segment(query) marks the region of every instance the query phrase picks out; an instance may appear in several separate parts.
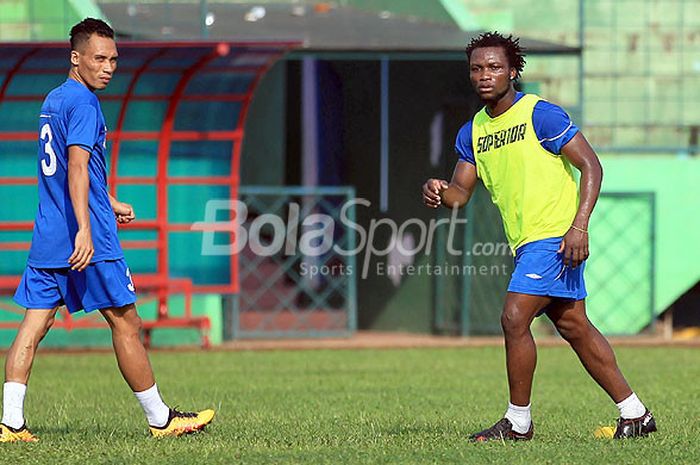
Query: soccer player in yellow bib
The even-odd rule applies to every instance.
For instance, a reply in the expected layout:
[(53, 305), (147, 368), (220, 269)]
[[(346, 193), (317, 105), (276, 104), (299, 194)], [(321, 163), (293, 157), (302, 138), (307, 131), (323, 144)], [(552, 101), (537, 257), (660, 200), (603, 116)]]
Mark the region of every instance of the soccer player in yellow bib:
[[(530, 403), (533, 376), (536, 364), (536, 348), (529, 326), (537, 315), (546, 314), (577, 354), (587, 371), (617, 405), (620, 413), (614, 438), (644, 436), (656, 430), (655, 419), (632, 390), (618, 368), (614, 353), (607, 341), (587, 318), (585, 307), (586, 294), (583, 271), (588, 254), (588, 222), (599, 194), (603, 171), (597, 156), (583, 135), (561, 108), (534, 95), (516, 92), (514, 85), (524, 67), (525, 59), (518, 39), (496, 33), (485, 33), (472, 40), (466, 49), (471, 83), (485, 105), (458, 133), (456, 147), (459, 157), (451, 181), (430, 178), (423, 186), (423, 201), (430, 208), (462, 206), (468, 203), (478, 179), (482, 181), (501, 213), (507, 239), (515, 255), (515, 268), (509, 285), (501, 320), (505, 341), (510, 400), (503, 418), (491, 427), (470, 436), (473, 441), (503, 440), (530, 440), (533, 436)], [(572, 164), (581, 174), (579, 190), (572, 171)]]

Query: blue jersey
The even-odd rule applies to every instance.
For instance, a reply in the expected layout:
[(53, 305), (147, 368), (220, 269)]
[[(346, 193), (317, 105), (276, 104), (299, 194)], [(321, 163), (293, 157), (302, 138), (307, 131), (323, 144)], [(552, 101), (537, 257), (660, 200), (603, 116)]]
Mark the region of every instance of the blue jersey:
[(106, 125), (97, 96), (82, 84), (72, 79), (67, 79), (65, 83), (50, 92), (42, 105), (39, 121), (38, 170), (39, 205), (35, 221), (28, 265), (37, 268), (60, 268), (69, 267), (68, 259), (73, 252), (78, 225), (72, 206), (68, 185), (68, 147), (75, 144), (90, 152), (88, 167), (90, 185), (88, 202), (94, 253), (91, 263), (122, 258), (123, 254), (117, 235), (117, 223), (108, 197), (105, 154), (106, 148)]
[[(541, 146), (546, 150), (556, 155), (560, 155), (562, 147), (572, 139), (579, 131), (578, 127), (574, 125), (569, 116), (561, 107), (544, 100), (539, 100), (534, 108), (532, 117), (533, 128)], [(455, 145), (455, 149), (459, 156), (460, 160), (476, 165), (472, 147), (472, 121), (468, 121), (459, 131)], [(516, 92), (514, 103), (521, 99), (525, 94), (521, 92)]]

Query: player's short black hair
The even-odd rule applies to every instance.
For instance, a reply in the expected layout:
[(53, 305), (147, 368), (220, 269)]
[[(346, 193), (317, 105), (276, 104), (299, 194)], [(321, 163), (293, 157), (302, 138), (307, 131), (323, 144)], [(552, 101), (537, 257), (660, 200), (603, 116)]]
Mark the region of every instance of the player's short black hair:
[(99, 19), (91, 18), (85, 18), (85, 19), (73, 26), (70, 31), (70, 40), (71, 50), (77, 50), (77, 47), (87, 42), (92, 34), (96, 34), (102, 37), (114, 39), (114, 31), (107, 23)]
[(526, 63), (524, 50), (519, 43), (519, 38), (510, 35), (506, 37), (496, 31), (492, 32), (485, 32), (474, 38), (470, 41), (466, 48), (467, 60), (470, 60), (471, 54), (476, 48), (495, 47), (499, 47), (503, 48), (507, 57), (510, 67), (516, 69), (516, 79), (520, 77)]

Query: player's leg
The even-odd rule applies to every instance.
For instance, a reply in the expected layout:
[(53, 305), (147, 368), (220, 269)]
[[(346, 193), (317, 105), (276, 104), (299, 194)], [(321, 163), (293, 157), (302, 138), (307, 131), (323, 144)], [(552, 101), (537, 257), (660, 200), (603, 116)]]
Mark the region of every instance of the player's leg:
[(142, 323), (133, 303), (120, 308), (111, 308), (100, 310), (111, 330), (113, 346), (120, 371), (130, 388), (135, 392), (144, 391), (155, 384), (155, 380), (145, 347), (140, 339), (140, 334)]
[(530, 439), (533, 431), (530, 410), (530, 398), (533, 378), (537, 359), (535, 342), (530, 329), (530, 325), (537, 313), (551, 302), (551, 297), (508, 292), (501, 318), (501, 323), (505, 339), (506, 353), (506, 360), (510, 397), (510, 401), (504, 417), (492, 427), (471, 436), (472, 440), (483, 441), (494, 439)]
[(616, 404), (620, 412), (620, 420), (618, 428), (618, 437), (647, 434), (656, 430), (655, 422), (651, 414), (633, 392), (619, 368), (613, 350), (606, 339), (589, 320), (586, 315), (585, 299), (574, 301), (568, 301), (562, 300), (554, 302), (548, 309), (546, 313), (557, 329), (560, 334), (571, 346), (587, 371)]
[(5, 381), (8, 382), (20, 383), (26, 385), (29, 378), (35, 354), (39, 344), (43, 339), (55, 321), (55, 314), (58, 307), (50, 309), (27, 309), (16, 336), (8, 352), (5, 364)]
[(34, 268), (27, 265), (13, 299), (19, 305), (27, 309), (14, 340), (8, 352), (5, 363), (5, 383), (3, 387), (3, 417), (0, 423), (0, 442), (29, 441), (38, 440), (26, 427), (24, 416), (24, 401), (31, 370), (38, 345), (52, 326), (58, 306), (64, 304), (59, 288), (60, 270)]
[(24, 401), (29, 377), (37, 348), (39, 344), (53, 324), (57, 307), (48, 309), (28, 309), (19, 328), (16, 336), (8, 352), (5, 362), (5, 382), (3, 388), (3, 413), (0, 428), (0, 442), (6, 442), (23, 441), (32, 442), (37, 440), (26, 428), (24, 414)]
[(129, 268), (123, 259), (93, 263), (80, 273), (70, 271), (66, 295), (74, 307), (82, 308), (88, 311), (99, 309), (111, 329), (113, 345), (119, 369), (141, 405), (146, 415), (153, 436), (177, 436), (202, 429), (213, 419), (214, 411), (208, 410), (197, 413), (184, 413), (168, 407), (163, 401), (158, 390), (146, 350), (140, 338), (142, 322), (135, 308), (136, 295)]
[(144, 347), (140, 340), (141, 321), (134, 304), (137, 298), (129, 269), (124, 259), (92, 263), (83, 272), (69, 271), (63, 290), (66, 302), (71, 312), (82, 310), (89, 312), (99, 309), (111, 329), (113, 345), (120, 370), (128, 384), (135, 392), (142, 391), (154, 385), (154, 379), (149, 361)]
[(135, 306), (136, 297), (135, 290), (128, 267), (123, 259), (93, 263), (81, 273), (69, 271), (66, 296), (69, 307), (82, 308), (86, 311), (99, 309), (111, 329), (113, 346), (120, 371), (143, 408), (154, 436), (175, 436), (200, 430), (212, 420), (214, 413), (211, 409), (196, 413), (184, 413), (168, 407), (163, 401), (158, 390), (146, 350), (140, 338), (142, 323)]
[(586, 370), (592, 377), (617, 404), (632, 394), (631, 389), (618, 367), (614, 353), (608, 342), (596, 328), (589, 321), (585, 312), (585, 300), (571, 301), (562, 300), (552, 304), (546, 313), (560, 334), (571, 346), (578, 356)]
[(147, 352), (140, 338), (141, 320), (133, 303), (122, 307), (104, 309), (100, 310), (108, 323), (112, 332), (113, 345), (119, 368), (124, 378), (140, 403), (146, 415), (153, 436), (177, 436), (203, 429), (213, 419), (214, 413), (211, 409), (200, 412), (180, 412), (167, 406), (161, 398), (153, 373)]
[(512, 292), (508, 292), (501, 318), (501, 324), (505, 339), (507, 369), (511, 404), (524, 406), (529, 404), (533, 377), (536, 365), (536, 345), (530, 329), (531, 324), (537, 313), (551, 302), (551, 298), (546, 296), (529, 295)]

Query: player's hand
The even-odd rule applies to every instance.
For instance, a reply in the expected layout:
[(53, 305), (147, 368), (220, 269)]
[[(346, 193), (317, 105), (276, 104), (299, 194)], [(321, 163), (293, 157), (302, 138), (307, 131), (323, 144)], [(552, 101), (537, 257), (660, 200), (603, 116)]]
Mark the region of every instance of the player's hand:
[(422, 191), (424, 204), (431, 208), (437, 208), (441, 205), (442, 201), (440, 194), (449, 187), (449, 183), (444, 180), (434, 179), (430, 178), (423, 186)]
[(115, 200), (112, 204), (112, 206), (117, 222), (121, 224), (125, 224), (129, 223), (135, 219), (135, 215), (133, 207), (129, 204)]
[(562, 240), (558, 253), (563, 253), (563, 261), (565, 266), (569, 266), (574, 269), (589, 257), (589, 251), (588, 234), (572, 228), (571, 227)]
[(91, 237), (91, 231), (88, 229), (80, 229), (76, 235), (75, 240), (75, 248), (73, 253), (68, 260), (72, 270), (83, 271), (89, 264), (94, 254), (94, 249)]

